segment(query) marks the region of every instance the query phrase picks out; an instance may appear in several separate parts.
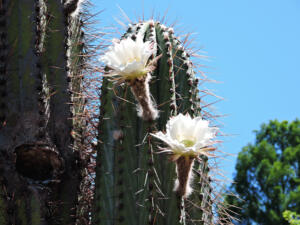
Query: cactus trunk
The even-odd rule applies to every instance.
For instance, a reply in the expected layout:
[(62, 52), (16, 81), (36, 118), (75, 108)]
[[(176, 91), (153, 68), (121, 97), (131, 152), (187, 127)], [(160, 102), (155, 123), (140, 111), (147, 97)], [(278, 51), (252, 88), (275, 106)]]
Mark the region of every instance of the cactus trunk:
[[(68, 10), (60, 0), (47, 1), (41, 0), (2, 0), (0, 7), (0, 123), (0, 224), (30, 224), (37, 225), (74, 224), (78, 197), (78, 191), (81, 180), (81, 173), (79, 152), (80, 134), (79, 124), (83, 128), (84, 121), (79, 116), (83, 111), (83, 101), (81, 96), (76, 96), (81, 90), (80, 66), (82, 46), (80, 44), (81, 33), (79, 16), (71, 16)], [(77, 133), (77, 138), (72, 137), (73, 133)]]
[[(150, 91), (159, 111), (159, 118), (155, 120), (143, 120), (137, 116), (136, 107), (137, 98), (132, 93), (128, 84), (114, 85), (108, 78), (104, 77), (101, 89), (101, 98), (97, 160), (95, 187), (95, 198), (93, 216), (93, 225), (107, 225), (118, 224), (122, 225), (161, 224), (169, 225), (184, 224), (206, 224), (203, 219), (207, 215), (212, 213), (211, 208), (204, 211), (202, 199), (194, 197), (199, 194), (201, 186), (206, 187), (207, 183), (199, 183), (199, 178), (194, 179), (193, 187), (197, 189), (192, 195), (192, 202), (181, 197), (173, 191), (176, 174), (175, 163), (170, 162), (169, 157), (163, 154), (158, 154), (157, 143), (149, 134), (159, 130), (164, 130), (166, 123), (170, 116), (174, 116), (180, 113), (188, 113), (193, 116), (199, 116), (201, 112), (197, 88), (198, 81), (195, 77), (192, 64), (180, 41), (173, 34), (173, 29), (168, 28), (158, 22), (149, 21), (130, 26), (122, 39), (129, 37), (135, 40), (138, 35), (142, 35), (144, 41), (152, 41), (157, 50), (156, 57), (160, 56), (155, 69), (151, 72)], [(194, 163), (194, 169), (200, 172), (197, 167), (207, 167), (204, 161)], [(193, 166), (191, 161), (188, 166)]]

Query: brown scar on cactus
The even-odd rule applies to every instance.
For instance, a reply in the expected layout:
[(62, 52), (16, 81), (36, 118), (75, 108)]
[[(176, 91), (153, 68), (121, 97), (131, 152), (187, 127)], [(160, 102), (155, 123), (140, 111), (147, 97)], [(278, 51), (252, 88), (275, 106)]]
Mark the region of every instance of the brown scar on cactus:
[(61, 157), (59, 153), (54, 146), (52, 146), (47, 143), (38, 142), (36, 143), (26, 143), (15, 148), (16, 160), (16, 168), (19, 173), (26, 177), (38, 180), (43, 180), (55, 178), (55, 177), (63, 172), (64, 162), (63, 158)]

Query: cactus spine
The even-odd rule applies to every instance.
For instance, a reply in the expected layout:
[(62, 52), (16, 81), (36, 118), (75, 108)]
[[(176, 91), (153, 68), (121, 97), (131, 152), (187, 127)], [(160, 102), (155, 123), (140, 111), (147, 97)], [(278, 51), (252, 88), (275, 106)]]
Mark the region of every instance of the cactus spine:
[(81, 75), (83, 58), (81, 53), (83, 49), (82, 41), (83, 35), (81, 28), (80, 16), (73, 13), (78, 6), (78, 1), (69, 1), (65, 5), (59, 0), (2, 0), (0, 6), (0, 224), (31, 224), (35, 225), (44, 224), (74, 224), (78, 198), (78, 191), (81, 180), (80, 152), (82, 141), (81, 133), (84, 128), (84, 120), (81, 116), (84, 105), (84, 100), (82, 94), (82, 80)]
[[(174, 163), (169, 162), (168, 157), (162, 154), (157, 154), (157, 142), (148, 134), (158, 130), (164, 130), (168, 117), (183, 113), (188, 113), (193, 116), (201, 115), (200, 101), (197, 91), (198, 80), (194, 76), (193, 65), (179, 40), (174, 36), (172, 28), (168, 28), (158, 22), (149, 21), (131, 25), (122, 38), (131, 37), (134, 41), (138, 35), (142, 35), (144, 40), (153, 42), (157, 50), (156, 56), (160, 56), (155, 69), (151, 72), (150, 91), (160, 113), (157, 120), (147, 121), (140, 119), (137, 115), (135, 107), (136, 99), (131, 92), (128, 85), (124, 84), (118, 86), (113, 84), (109, 78), (104, 77), (101, 89), (101, 98), (97, 160), (95, 187), (95, 199), (93, 219), (93, 224), (99, 225), (126, 224), (130, 225), (151, 224), (164, 224), (168, 225), (183, 224), (212, 224), (211, 220), (204, 219), (212, 213), (212, 208), (204, 208), (204, 200), (209, 198), (204, 189), (208, 188), (208, 182), (199, 183), (199, 178), (196, 177), (194, 187), (199, 191), (202, 185), (202, 197), (199, 199), (197, 190), (193, 193), (191, 199), (196, 199), (196, 202), (179, 198), (173, 191), (173, 187), (176, 176)], [(198, 171), (201, 178), (205, 174), (207, 158), (200, 162), (196, 162), (193, 167)], [(202, 170), (197, 169), (202, 166)]]

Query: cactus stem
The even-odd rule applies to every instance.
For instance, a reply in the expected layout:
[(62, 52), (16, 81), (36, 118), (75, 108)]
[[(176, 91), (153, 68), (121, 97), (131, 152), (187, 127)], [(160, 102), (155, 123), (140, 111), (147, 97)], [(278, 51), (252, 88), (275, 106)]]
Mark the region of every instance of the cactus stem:
[[(150, 204), (149, 213), (150, 213), (149, 218), (149, 225), (155, 223), (156, 211), (156, 203), (157, 205), (155, 198), (155, 186), (157, 189), (156, 181), (155, 183), (155, 178), (154, 174), (157, 174), (155, 170), (154, 164), (153, 149), (151, 143), (151, 137), (149, 134), (148, 139), (148, 144), (149, 146), (148, 151), (149, 161), (148, 163), (149, 167), (148, 171), (149, 177), (148, 187), (149, 191), (148, 201), (152, 204)], [(152, 132), (153, 128), (151, 125), (148, 128), (148, 133)]]
[(170, 43), (167, 48), (167, 54), (169, 58), (167, 62), (168, 62), (169, 68), (169, 80), (171, 83), (171, 95), (172, 93), (171, 99), (172, 101), (170, 105), (171, 109), (170, 115), (176, 115), (177, 113), (176, 96), (175, 92), (176, 88), (175, 81), (174, 68), (172, 52), (172, 47), (169, 36), (167, 36), (165, 41), (168, 43)]
[[(47, 108), (49, 103), (46, 96), (47, 96), (49, 90), (47, 84), (45, 77), (42, 74), (42, 63), (40, 57), (37, 57), (36, 68), (35, 67), (36, 84), (36, 88), (38, 91), (37, 97), (38, 101), (39, 119), (39, 130), (36, 134), (36, 138), (41, 140), (45, 137), (46, 133), (46, 128), (48, 119), (47, 116), (48, 112)], [(43, 40), (42, 31), (44, 30), (43, 23), (43, 8), (40, 1), (35, 2), (35, 21), (36, 25), (35, 32), (35, 41), (34, 52), (36, 56), (40, 55), (42, 53), (43, 49)], [(43, 101), (39, 101), (40, 98)]]
[(64, 5), (64, 10), (65, 14), (71, 14), (75, 12), (79, 6), (79, 4), (83, 1), (77, 0), (68, 0), (70, 1), (66, 1), (66, 3)]
[[(203, 220), (206, 214), (212, 214), (212, 208), (208, 204), (214, 204), (214, 200), (208, 197), (210, 189), (210, 181), (203, 180), (207, 174), (208, 167), (205, 160), (190, 156), (173, 156), (173, 163), (167, 163), (167, 155), (161, 155), (155, 154), (156, 148), (149, 134), (157, 130), (161, 130), (165, 125), (165, 121), (171, 116), (187, 112), (191, 115), (198, 116), (201, 110), (197, 89), (198, 84), (195, 78), (194, 66), (189, 59), (190, 55), (183, 46), (187, 42), (187, 37), (183, 42), (176, 38), (172, 29), (153, 21), (148, 21), (129, 25), (126, 33), (121, 37), (120, 41), (127, 39), (137, 40), (142, 35), (143, 41), (153, 43), (154, 54), (148, 58), (147, 65), (159, 55), (160, 59), (153, 65), (153, 69), (147, 71), (139, 77), (112, 78), (113, 83), (105, 77), (120, 76), (119, 72), (109, 75), (109, 70), (104, 74), (105, 82), (102, 86), (100, 113), (99, 142), (97, 161), (101, 166), (96, 168), (98, 176), (96, 180), (95, 208), (94, 220), (98, 225), (103, 223), (108, 224), (176, 224), (184, 225), (192, 223), (203, 224), (201, 221), (210, 221), (205, 224), (212, 224), (210, 218)], [(153, 104), (151, 94), (154, 98), (160, 113), (159, 119), (152, 121), (150, 109)], [(136, 117), (131, 103), (136, 101), (140, 110), (140, 115), (144, 121)], [(118, 194), (129, 184), (132, 190), (127, 189), (125, 198), (118, 198)], [(123, 178), (124, 185), (120, 185), (120, 176), (124, 176), (133, 171), (137, 178), (128, 175), (128, 179)], [(192, 179), (193, 169), (203, 167), (196, 179)], [(124, 139), (119, 144), (119, 139), (121, 135), (120, 130), (124, 133)], [(199, 193), (203, 194), (203, 201), (195, 198)], [(122, 159), (123, 150), (119, 151), (119, 146), (123, 146), (126, 153)], [(194, 194), (187, 199), (191, 191), (191, 186), (195, 188)], [(174, 192), (174, 185), (173, 180), (177, 178), (177, 185)], [(131, 87), (131, 93), (127, 94), (127, 87)], [(127, 212), (126, 217), (122, 221), (123, 212)], [(131, 205), (132, 200), (136, 200), (135, 206)], [(102, 206), (103, 202), (108, 203), (106, 208)], [(145, 90), (149, 84), (151, 92)], [(112, 88), (114, 84), (119, 94)], [(144, 117), (148, 117), (149, 122), (145, 121)], [(124, 121), (121, 128), (119, 121)], [(135, 210), (128, 210), (129, 206)], [(103, 217), (105, 221), (99, 222)], [(122, 96), (122, 101), (117, 100)], [(107, 63), (107, 69), (111, 69)]]
[(181, 208), (180, 212), (181, 210), (179, 221), (182, 225), (186, 225), (186, 218), (185, 203), (185, 199), (181, 197), (179, 200), (180, 200), (180, 210)]
[(4, 106), (5, 107), (1, 107), (0, 112), (0, 129), (5, 126), (6, 115), (5, 104), (6, 100), (5, 100), (7, 93), (6, 69), (7, 69), (7, 54), (6, 47), (7, 41), (6, 20), (6, 4), (2, 3), (1, 9), (0, 20), (3, 21), (3, 27), (1, 27), (0, 34), (0, 48), (2, 51), (2, 53), (0, 57), (0, 104)]

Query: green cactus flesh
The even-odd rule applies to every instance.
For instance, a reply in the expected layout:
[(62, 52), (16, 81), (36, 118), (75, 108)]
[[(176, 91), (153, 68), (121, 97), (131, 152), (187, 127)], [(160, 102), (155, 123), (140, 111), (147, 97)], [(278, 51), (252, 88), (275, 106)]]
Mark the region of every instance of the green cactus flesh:
[[(203, 204), (198, 197), (201, 186), (205, 188), (207, 184), (199, 184), (197, 177), (194, 181), (195, 190), (191, 197), (193, 204), (178, 197), (173, 190), (176, 176), (175, 169), (175, 163), (170, 162), (167, 155), (158, 153), (157, 147), (158, 143), (148, 134), (160, 130), (164, 130), (169, 117), (181, 113), (188, 113), (193, 116), (200, 116), (201, 112), (197, 88), (198, 81), (195, 77), (192, 64), (180, 41), (173, 34), (173, 30), (157, 22), (150, 21), (130, 26), (122, 38), (130, 37), (135, 40), (136, 35), (143, 35), (145, 41), (153, 41), (157, 46), (156, 56), (161, 56), (157, 63), (155, 70), (151, 72), (150, 91), (156, 103), (160, 113), (158, 119), (154, 121), (144, 121), (137, 117), (135, 99), (126, 83), (117, 86), (108, 78), (104, 77), (101, 89), (101, 98), (98, 145), (98, 149), (95, 184), (95, 199), (93, 217), (93, 224), (99, 225), (126, 224), (130, 225), (155, 224), (173, 225), (178, 224), (208, 224), (203, 222), (204, 214), (211, 214), (211, 210), (204, 213), (201, 207)], [(198, 171), (198, 167), (204, 167), (203, 163), (195, 163), (194, 169)]]
[[(79, 15), (71, 15), (67, 12), (63, 2), (59, 0), (48, 1), (42, 0), (2, 0), (0, 14), (0, 196), (0, 224), (38, 224), (74, 224), (77, 218), (73, 216), (76, 212), (78, 203), (78, 192), (82, 178), (81, 174), (79, 150), (83, 149), (81, 133), (84, 128), (84, 119), (82, 115), (84, 108), (84, 100), (82, 96), (82, 84), (83, 42), (82, 23)], [(42, 159), (46, 160), (42, 163), (35, 159)], [(77, 7), (77, 2), (72, 7)], [(70, 134), (76, 134), (75, 138)]]
[(0, 188), (0, 224), (7, 224), (7, 216), (6, 211), (7, 213), (5, 200), (4, 196), (4, 192), (1, 186)]

